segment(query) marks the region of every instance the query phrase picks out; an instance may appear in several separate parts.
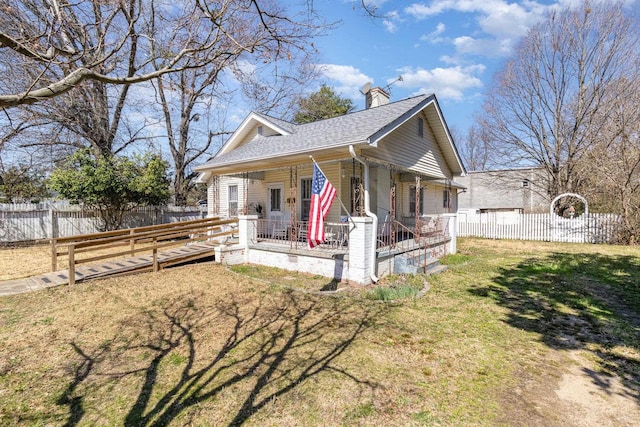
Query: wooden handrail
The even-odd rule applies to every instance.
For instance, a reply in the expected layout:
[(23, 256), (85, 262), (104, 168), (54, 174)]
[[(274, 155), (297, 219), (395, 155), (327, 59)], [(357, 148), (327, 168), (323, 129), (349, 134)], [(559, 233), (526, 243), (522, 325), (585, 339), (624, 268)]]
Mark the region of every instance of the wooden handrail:
[[(145, 226), (127, 229), (109, 231), (98, 233), (83, 234), (67, 237), (61, 237), (50, 239), (52, 263), (51, 264), (52, 271), (57, 270), (57, 256), (66, 254), (68, 252), (59, 252), (57, 248), (72, 242), (81, 242), (118, 236), (121, 237), (127, 235), (131, 238), (131, 235), (141, 232), (156, 230), (160, 230), (193, 224), (197, 224), (206, 223), (211, 221), (219, 220), (218, 216), (213, 218), (208, 218), (184, 221), (166, 224), (161, 224), (149, 226)], [(134, 240), (129, 240), (132, 255), (135, 253), (134, 248), (135, 243)]]
[(67, 243), (77, 241), (84, 241), (108, 237), (127, 235), (132, 232), (136, 233), (141, 232), (150, 231), (158, 229), (162, 230), (163, 229), (172, 228), (178, 226), (182, 226), (201, 223), (205, 223), (221, 219), (218, 216), (213, 218), (206, 218), (194, 220), (182, 221), (164, 224), (159, 224), (150, 226), (146, 226), (108, 231), (96, 233), (84, 234), (66, 237), (60, 237), (52, 239), (59, 243)]
[(98, 233), (91, 235), (93, 239), (60, 244), (57, 246), (62, 247), (73, 246), (76, 248), (82, 248), (101, 245), (114, 242), (128, 242), (132, 239), (136, 240), (146, 238), (150, 238), (164, 236), (170, 232), (175, 234), (176, 231), (200, 230), (205, 228), (234, 223), (236, 219), (221, 220), (217, 219), (209, 219), (207, 223), (181, 225), (181, 223), (172, 223), (172, 226), (161, 229), (156, 229), (148, 231), (136, 232), (131, 232), (118, 236), (109, 236), (102, 238), (97, 236)]

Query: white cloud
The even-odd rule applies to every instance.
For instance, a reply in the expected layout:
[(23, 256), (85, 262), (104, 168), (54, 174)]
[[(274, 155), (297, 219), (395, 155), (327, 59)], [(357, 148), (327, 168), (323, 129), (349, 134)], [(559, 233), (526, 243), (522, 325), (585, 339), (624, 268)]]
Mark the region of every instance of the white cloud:
[[(526, 34), (527, 30), (538, 21), (551, 6), (542, 5), (535, 1), (526, 0), (511, 3), (507, 0), (434, 0), (427, 5), (423, 3), (415, 3), (405, 8), (403, 12), (417, 20), (422, 20), (449, 12), (454, 12), (474, 15), (480, 31), (472, 35), (464, 35), (451, 39), (459, 54), (475, 54), (488, 56), (507, 55), (519, 38)], [(436, 37), (440, 34), (432, 33), (422, 37), (426, 40), (436, 40), (441, 43), (447, 40)]]
[(440, 99), (462, 100), (465, 95), (466, 90), (483, 87), (482, 82), (478, 76), (484, 72), (485, 66), (480, 64), (476, 64), (466, 67), (458, 66), (443, 68), (439, 67), (428, 70), (421, 68), (405, 67), (398, 70), (404, 80), (395, 84), (408, 89), (415, 89), (413, 93), (436, 93)]
[(447, 55), (443, 55), (439, 57), (439, 59), (440, 61), (447, 64), (453, 64), (455, 65), (459, 63), (459, 58), (453, 56)]
[(410, 15), (417, 19), (424, 19), (433, 16), (437, 15), (452, 7), (453, 1), (433, 1), (429, 7), (423, 4), (415, 3), (405, 8), (405, 12)]
[(373, 82), (373, 78), (368, 76), (355, 67), (347, 65), (327, 64), (319, 64), (318, 66), (322, 74), (329, 79), (338, 83), (330, 85), (335, 89), (335, 91), (343, 96), (354, 99), (358, 99), (362, 96), (359, 91), (362, 86), (368, 82)]
[(398, 28), (398, 24), (402, 22), (400, 15), (397, 11), (392, 11), (384, 15), (387, 17), (383, 20), (383, 24), (387, 32), (391, 33), (395, 33)]
[(434, 44), (442, 43), (445, 39), (439, 36), (447, 29), (444, 23), (440, 22), (437, 25), (435, 30), (428, 34), (422, 35), (420, 38), (421, 41), (427, 41)]
[[(463, 36), (454, 39), (453, 43), (456, 48), (456, 52), (460, 55), (469, 54), (476, 54), (488, 57), (495, 57), (506, 56), (511, 52), (512, 44), (515, 40), (511, 39), (492, 39), (488, 38), (482, 39), (477, 39), (467, 36)], [(457, 59), (455, 63), (460, 62)]]
[(504, 36), (518, 38), (526, 34), (527, 30), (541, 18), (543, 9), (537, 8), (531, 10), (527, 10), (520, 5), (513, 3), (511, 4), (500, 4), (488, 11), (484, 10), (478, 18), (478, 22), (482, 30), (486, 33), (495, 36)]

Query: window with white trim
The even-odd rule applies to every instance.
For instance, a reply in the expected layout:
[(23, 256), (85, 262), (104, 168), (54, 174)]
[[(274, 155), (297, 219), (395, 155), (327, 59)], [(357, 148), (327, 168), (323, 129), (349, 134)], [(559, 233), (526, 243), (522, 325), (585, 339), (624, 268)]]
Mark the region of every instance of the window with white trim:
[(282, 210), (281, 205), (281, 197), (282, 189), (279, 187), (272, 187), (269, 189), (270, 203), (270, 211), (273, 212), (278, 212)]
[(300, 199), (301, 201), (301, 216), (300, 216), (303, 221), (307, 221), (309, 217), (310, 208), (312, 191), (312, 178), (303, 178), (300, 185), (301, 191)]
[(234, 217), (238, 215), (238, 185), (229, 185), (228, 190), (228, 214), (230, 217)]

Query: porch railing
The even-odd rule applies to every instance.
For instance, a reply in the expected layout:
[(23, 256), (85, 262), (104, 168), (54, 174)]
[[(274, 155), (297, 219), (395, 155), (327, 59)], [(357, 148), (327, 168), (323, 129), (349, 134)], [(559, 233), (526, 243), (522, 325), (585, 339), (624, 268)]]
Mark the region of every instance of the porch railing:
[(407, 241), (411, 239), (414, 239), (415, 235), (414, 231), (399, 221), (394, 220), (378, 223), (377, 242), (377, 249), (388, 247), (394, 248), (398, 242)]
[[(428, 246), (445, 241), (449, 236), (449, 218), (441, 216), (420, 218), (409, 225), (397, 220), (386, 221), (378, 223), (377, 238), (377, 249), (394, 248), (399, 245), (405, 248), (410, 247), (414, 248)], [(286, 244), (295, 249), (302, 249), (307, 248), (307, 239), (308, 221), (301, 221), (258, 219), (256, 225), (257, 242)], [(326, 242), (320, 246), (326, 249), (346, 250), (349, 245), (349, 237), (350, 223), (324, 222)]]
[(378, 249), (387, 248), (394, 248), (399, 245), (406, 247), (418, 247), (427, 246), (432, 243), (442, 242), (450, 236), (449, 227), (449, 218), (440, 216), (418, 218), (417, 222), (413, 217), (408, 221), (402, 221), (394, 220), (378, 223), (377, 244)]
[[(299, 249), (303, 249), (307, 247), (307, 232), (309, 225), (308, 221), (295, 221), (295, 222), (280, 220), (257, 219), (257, 241), (281, 244), (287, 244), (292, 248)], [(348, 249), (349, 237), (349, 223), (344, 223), (324, 222), (325, 238), (325, 243), (321, 245), (322, 248), (344, 250)]]

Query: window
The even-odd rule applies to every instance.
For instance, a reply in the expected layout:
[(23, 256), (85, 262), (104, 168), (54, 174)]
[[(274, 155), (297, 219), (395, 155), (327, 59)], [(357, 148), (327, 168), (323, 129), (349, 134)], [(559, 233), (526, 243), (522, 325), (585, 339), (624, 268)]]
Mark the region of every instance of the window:
[(529, 185), (529, 180), (526, 179), (522, 181), (522, 187), (528, 187)]
[(300, 197), (301, 201), (301, 219), (304, 221), (308, 220), (309, 216), (311, 200), (312, 190), (312, 178), (306, 178), (301, 180), (301, 193)]
[(274, 187), (269, 189), (270, 204), (270, 208), (271, 212), (281, 211), (282, 210), (281, 205), (281, 195), (282, 189), (278, 187)]
[[(409, 187), (409, 211), (411, 216), (415, 216), (416, 210), (416, 186), (413, 185)], [(424, 201), (423, 203), (424, 197), (424, 188), (420, 186), (420, 198), (419, 215), (422, 215), (424, 213), (423, 209)]]
[(449, 190), (443, 190), (443, 208), (450, 209), (451, 205), (451, 194)]
[(234, 217), (238, 215), (238, 185), (230, 185), (228, 188), (228, 214), (230, 217)]
[(420, 116), (418, 119), (418, 136), (422, 138), (424, 135), (424, 122), (422, 118)]
[(263, 126), (258, 126), (257, 129), (257, 134), (260, 136), (264, 135), (263, 134)]

